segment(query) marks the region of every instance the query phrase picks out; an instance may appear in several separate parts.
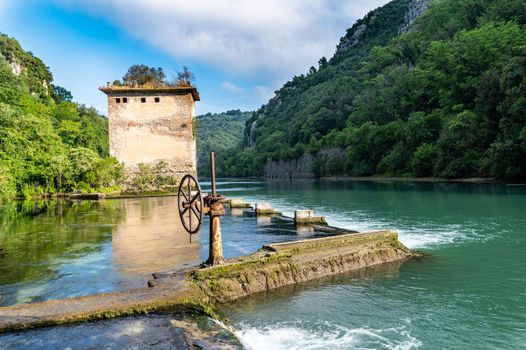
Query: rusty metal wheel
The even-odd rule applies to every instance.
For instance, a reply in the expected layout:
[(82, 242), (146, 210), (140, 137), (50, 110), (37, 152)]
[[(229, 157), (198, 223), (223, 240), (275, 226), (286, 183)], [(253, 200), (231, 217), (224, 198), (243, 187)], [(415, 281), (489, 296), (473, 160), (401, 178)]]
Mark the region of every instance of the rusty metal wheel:
[(179, 186), (178, 197), (178, 209), (180, 218), (184, 228), (191, 235), (197, 233), (201, 226), (203, 219), (203, 198), (201, 188), (196, 179), (191, 175), (185, 175), (181, 181)]

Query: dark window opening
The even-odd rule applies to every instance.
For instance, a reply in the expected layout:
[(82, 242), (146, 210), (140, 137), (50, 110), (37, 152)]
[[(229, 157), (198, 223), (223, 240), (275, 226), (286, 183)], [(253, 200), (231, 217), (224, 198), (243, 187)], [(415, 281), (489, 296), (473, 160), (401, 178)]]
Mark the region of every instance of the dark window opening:
[(127, 103), (128, 101), (129, 100), (125, 97), (121, 100), (123, 100), (123, 103)]
[(146, 98), (142, 97), (141, 99), (141, 103), (146, 103)]
[(159, 103), (160, 102), (160, 98), (159, 97), (155, 97), (154, 99), (155, 103)]
[(121, 101), (121, 99), (119, 98), (115, 98), (116, 103), (120, 103)]

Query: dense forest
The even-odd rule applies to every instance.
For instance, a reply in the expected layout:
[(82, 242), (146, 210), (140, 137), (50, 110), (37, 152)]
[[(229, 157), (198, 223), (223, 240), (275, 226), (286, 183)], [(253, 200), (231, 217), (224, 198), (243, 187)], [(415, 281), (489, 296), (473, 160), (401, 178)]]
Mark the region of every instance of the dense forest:
[(11, 198), (17, 195), (28, 197), (35, 195), (78, 190), (100, 190), (111, 189), (123, 177), (123, 167), (115, 159), (108, 157), (108, 148), (107, 119), (98, 114), (96, 110), (73, 102), (71, 94), (68, 90), (52, 84), (53, 78), (49, 68), (38, 58), (31, 53), (24, 51), (16, 40), (5, 35), (0, 35), (0, 199)]
[(239, 145), (243, 138), (243, 132), (245, 123), (251, 116), (253, 112), (243, 112), (239, 110), (232, 110), (223, 113), (217, 114), (208, 113), (197, 117), (198, 128), (197, 131), (197, 170), (199, 175), (207, 177), (210, 175), (209, 152), (216, 152), (221, 155), (225, 150), (233, 148)]
[[(522, 0), (451, 0), (431, 1), (428, 9), (407, 28), (407, 8), (430, 1), (420, 0), (395, 0), (369, 14), (349, 29), (331, 59), (320, 59), (318, 68), (312, 67), (307, 74), (295, 77), (276, 92), (275, 96), (246, 122), (243, 145), (222, 154), (222, 175), (231, 176), (263, 175), (264, 164), (272, 160), (296, 159), (306, 153), (314, 156), (312, 170), (316, 176), (335, 175), (370, 176), (375, 175), (461, 178), (466, 177), (526, 178), (526, 2)], [(336, 148), (343, 151), (343, 158), (322, 157), (323, 151)]]

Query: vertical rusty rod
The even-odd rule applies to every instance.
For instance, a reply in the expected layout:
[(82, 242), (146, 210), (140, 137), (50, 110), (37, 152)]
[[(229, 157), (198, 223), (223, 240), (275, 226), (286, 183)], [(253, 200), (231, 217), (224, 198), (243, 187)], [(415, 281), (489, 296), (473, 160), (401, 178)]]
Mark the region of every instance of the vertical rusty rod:
[(214, 152), (210, 152), (210, 161), (211, 179), (212, 191), (212, 195), (216, 196), (216, 187), (215, 168), (215, 156)]

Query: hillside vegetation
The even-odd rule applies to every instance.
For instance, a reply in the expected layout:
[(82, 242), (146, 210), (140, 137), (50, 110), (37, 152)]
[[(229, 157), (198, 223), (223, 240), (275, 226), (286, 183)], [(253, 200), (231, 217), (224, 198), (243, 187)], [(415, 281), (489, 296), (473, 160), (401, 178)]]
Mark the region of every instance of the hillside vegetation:
[(42, 61), (29, 52), (24, 51), (16, 40), (5, 35), (0, 35), (0, 200), (20, 195), (27, 197), (40, 194), (79, 190), (104, 189), (114, 186), (123, 174), (122, 166), (114, 159), (108, 157), (108, 148), (107, 119), (99, 115), (95, 109), (71, 102), (72, 97), (70, 92), (63, 88), (52, 84), (52, 74)]
[(209, 113), (197, 117), (198, 126), (197, 135), (197, 165), (198, 175), (208, 177), (210, 174), (209, 153), (213, 151), (218, 153), (218, 155), (224, 153), (226, 150), (234, 148), (240, 145), (243, 139), (244, 125), (254, 112), (243, 112), (239, 110), (232, 110), (224, 113), (216, 114)]
[[(263, 175), (264, 164), (271, 160), (295, 159), (307, 153), (314, 156), (313, 172), (318, 176), (335, 175), (437, 176), (450, 178), (469, 177), (526, 178), (526, 2), (522, 0), (448, 0), (432, 1), (427, 11), (418, 17), (407, 33), (399, 34), (406, 24), (408, 7), (425, 1), (396, 0), (372, 12), (353, 26), (342, 39), (335, 55), (330, 60), (320, 59), (318, 68), (311, 68), (308, 74), (295, 77), (276, 92), (275, 96), (246, 122), (243, 146), (228, 152), (221, 161), (223, 174), (229, 176)], [(344, 149), (344, 157), (336, 159), (320, 156), (322, 151), (333, 148)]]

